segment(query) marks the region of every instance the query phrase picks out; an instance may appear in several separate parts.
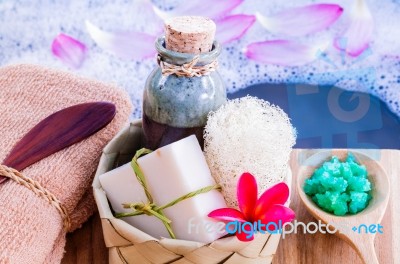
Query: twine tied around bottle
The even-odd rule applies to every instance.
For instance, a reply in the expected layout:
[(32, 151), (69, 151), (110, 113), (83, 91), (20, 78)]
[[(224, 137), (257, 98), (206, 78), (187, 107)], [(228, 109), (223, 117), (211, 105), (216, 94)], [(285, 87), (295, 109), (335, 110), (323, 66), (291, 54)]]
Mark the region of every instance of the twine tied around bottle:
[(71, 221), (68, 213), (66, 209), (58, 198), (48, 190), (42, 186), (39, 182), (27, 177), (18, 171), (12, 168), (0, 164), (0, 175), (7, 177), (13, 180), (19, 184), (24, 186), (33, 192), (40, 197), (44, 198), (47, 201), (58, 210), (63, 221), (63, 226), (65, 231), (69, 231), (71, 226)]
[(148, 149), (143, 148), (138, 150), (132, 160), (131, 164), (136, 176), (138, 181), (142, 186), (148, 200), (146, 203), (142, 202), (136, 203), (124, 203), (122, 207), (129, 209), (129, 208), (133, 210), (133, 212), (125, 213), (119, 213), (115, 214), (115, 218), (120, 218), (124, 217), (141, 215), (145, 214), (150, 216), (154, 216), (161, 220), (166, 228), (171, 238), (175, 239), (176, 237), (171, 227), (171, 220), (167, 218), (163, 212), (163, 210), (172, 206), (182, 201), (203, 193), (206, 193), (212, 190), (221, 190), (221, 186), (217, 184), (217, 185), (208, 186), (186, 194), (178, 198), (163, 206), (157, 206), (154, 202), (152, 196), (148, 190), (146, 180), (144, 175), (137, 162), (137, 160), (140, 156), (151, 153), (152, 151)]
[(163, 76), (168, 76), (174, 74), (180, 77), (198, 77), (202, 76), (207, 75), (216, 70), (218, 66), (218, 60), (216, 59), (210, 63), (205, 65), (197, 66), (196, 65), (200, 59), (199, 55), (194, 56), (194, 58), (189, 62), (182, 65), (177, 65), (169, 63), (163, 60), (163, 59), (159, 54), (157, 57), (157, 62), (161, 69)]

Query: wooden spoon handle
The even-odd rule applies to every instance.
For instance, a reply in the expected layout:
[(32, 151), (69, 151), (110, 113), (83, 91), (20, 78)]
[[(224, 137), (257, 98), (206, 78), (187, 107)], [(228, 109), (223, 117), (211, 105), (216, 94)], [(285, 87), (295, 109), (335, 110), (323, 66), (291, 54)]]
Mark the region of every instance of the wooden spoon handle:
[(362, 260), (364, 264), (379, 264), (379, 262), (375, 251), (374, 242), (374, 235), (372, 234), (352, 234), (347, 237), (348, 243), (349, 241), (351, 245), (356, 251)]
[[(374, 244), (373, 240), (369, 239), (366, 239), (368, 240), (364, 242), (364, 245), (358, 247), (358, 251), (357, 252), (362, 259), (364, 263), (365, 264), (379, 264), (379, 262), (375, 251)], [(358, 243), (362, 243), (361, 241)]]

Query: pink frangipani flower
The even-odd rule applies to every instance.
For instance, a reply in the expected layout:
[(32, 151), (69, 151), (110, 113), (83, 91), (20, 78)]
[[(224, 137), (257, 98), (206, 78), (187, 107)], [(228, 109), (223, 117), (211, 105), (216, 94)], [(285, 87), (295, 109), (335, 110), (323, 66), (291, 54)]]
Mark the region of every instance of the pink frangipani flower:
[(86, 56), (87, 49), (85, 45), (81, 42), (65, 34), (61, 33), (54, 39), (52, 43), (51, 48), (53, 55), (60, 59), (63, 62), (72, 68), (77, 69), (81, 66)]
[[(256, 179), (249, 173), (243, 173), (239, 179), (237, 189), (238, 204), (240, 211), (232, 208), (223, 208), (215, 210), (209, 213), (208, 216), (217, 220), (226, 221), (250, 222), (252, 223), (258, 221), (265, 225), (272, 223), (278, 224), (281, 220), (282, 225), (293, 220), (295, 217), (295, 213), (289, 208), (284, 206), (289, 196), (289, 187), (284, 183), (279, 183), (266, 190), (258, 199), (258, 189)], [(248, 235), (243, 232), (237, 232), (236, 235), (240, 241), (249, 241), (253, 240), (253, 236), (248, 237)]]

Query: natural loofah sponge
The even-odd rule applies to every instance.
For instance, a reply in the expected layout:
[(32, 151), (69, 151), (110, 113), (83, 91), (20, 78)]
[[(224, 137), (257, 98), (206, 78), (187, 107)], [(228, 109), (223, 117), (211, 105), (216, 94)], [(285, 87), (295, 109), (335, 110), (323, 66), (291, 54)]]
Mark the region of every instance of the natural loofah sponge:
[(213, 176), (222, 187), (222, 192), (229, 207), (237, 207), (236, 187), (238, 179), (243, 172), (249, 172), (256, 177), (259, 187), (259, 193), (263, 192), (272, 185), (283, 180), (287, 173), (289, 157), (296, 138), (296, 131), (292, 126), (286, 113), (278, 107), (258, 98), (249, 96), (229, 101), (215, 112), (209, 114), (204, 136), (205, 140), (205, 155)]

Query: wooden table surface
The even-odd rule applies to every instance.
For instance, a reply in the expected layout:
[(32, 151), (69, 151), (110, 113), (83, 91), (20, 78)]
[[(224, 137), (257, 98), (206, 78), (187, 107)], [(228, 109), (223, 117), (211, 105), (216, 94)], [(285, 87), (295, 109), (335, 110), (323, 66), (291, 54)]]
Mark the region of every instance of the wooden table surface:
[[(315, 234), (305, 234), (300, 233), (287, 235), (285, 239), (281, 239), (276, 255), (273, 263), (288, 264), (295, 263), (314, 264), (348, 263), (357, 264), (362, 263), (360, 259), (352, 248), (344, 242), (333, 235), (317, 233)], [(381, 264), (394, 264), (400, 263), (400, 194), (400, 150), (375, 150), (374, 153), (380, 155), (379, 161), (389, 176), (391, 183), (391, 196), (386, 213), (381, 224), (384, 230), (383, 234), (377, 234), (375, 240), (375, 247), (379, 260)], [(68, 235), (67, 240), (66, 253), (62, 262), (64, 264), (80, 263), (79, 264), (93, 263), (97, 264), (108, 263), (108, 255), (107, 250), (103, 241), (102, 232), (99, 216), (97, 213), (80, 229)], [(295, 186), (296, 182), (296, 177), (299, 166), (299, 162), (319, 150), (305, 150), (295, 149), (292, 154), (290, 163), (293, 174), (292, 193), (292, 202), (290, 206), (296, 213), (296, 219), (305, 223), (316, 221), (306, 210), (298, 197)]]

